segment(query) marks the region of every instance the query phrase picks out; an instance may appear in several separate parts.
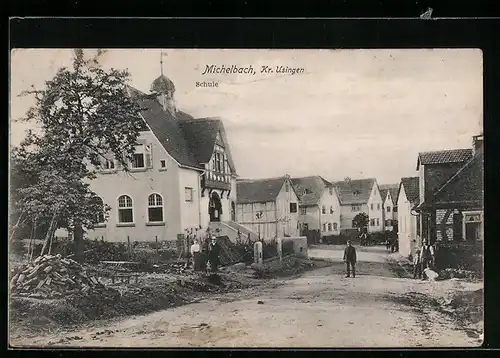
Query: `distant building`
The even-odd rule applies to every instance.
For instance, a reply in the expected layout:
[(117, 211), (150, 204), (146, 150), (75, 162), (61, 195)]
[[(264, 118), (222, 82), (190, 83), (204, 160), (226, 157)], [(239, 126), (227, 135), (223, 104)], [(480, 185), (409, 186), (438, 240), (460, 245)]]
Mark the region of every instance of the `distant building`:
[(379, 186), (381, 195), (383, 202), (384, 224), (384, 230), (389, 231), (397, 231), (398, 227), (398, 206), (397, 202), (398, 198), (398, 194), (399, 184), (383, 184)]
[(367, 214), (369, 219), (368, 226), (368, 232), (378, 232), (384, 230), (383, 215), (383, 202), (376, 179), (372, 178), (366, 179), (351, 179), (347, 178), (343, 181), (339, 181), (334, 183), (341, 206), (341, 230), (353, 229), (353, 220), (356, 215), (363, 212)]
[(287, 175), (282, 177), (261, 179), (243, 179), (237, 181), (236, 221), (241, 225), (254, 233), (258, 233), (261, 238), (270, 239), (275, 237), (292, 236), (299, 236), (299, 226), (298, 222), (299, 212), (299, 200), (292, 183), (290, 177)]
[(415, 249), (420, 246), (421, 243), (417, 236), (419, 222), (418, 215), (415, 211), (416, 206), (419, 204), (419, 177), (406, 177), (401, 179), (397, 198), (398, 208), (398, 230), (399, 252), (406, 257), (415, 253)]
[(299, 223), (301, 230), (301, 234), (307, 236), (310, 231), (317, 231), (321, 237), (340, 234), (340, 203), (334, 185), (320, 176), (307, 176), (309, 177), (292, 178), (292, 182), (299, 199)]

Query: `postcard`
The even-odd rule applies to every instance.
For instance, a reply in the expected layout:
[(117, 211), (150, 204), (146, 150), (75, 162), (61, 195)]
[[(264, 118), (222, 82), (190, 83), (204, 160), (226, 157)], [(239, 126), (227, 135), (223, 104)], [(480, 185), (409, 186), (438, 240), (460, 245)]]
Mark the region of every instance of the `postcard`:
[(324, 50), (232, 49), (13, 49), (10, 56), (9, 328), (10, 348), (98, 348), (261, 347), (353, 348), (478, 347), (483, 342), (483, 194), (483, 83), (482, 52), (477, 49), (339, 49)]

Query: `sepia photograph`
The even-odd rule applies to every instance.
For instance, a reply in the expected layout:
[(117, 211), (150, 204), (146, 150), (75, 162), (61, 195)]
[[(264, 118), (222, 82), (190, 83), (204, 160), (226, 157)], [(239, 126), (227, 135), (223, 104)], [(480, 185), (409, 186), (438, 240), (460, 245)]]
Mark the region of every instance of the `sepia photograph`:
[(8, 327), (10, 348), (375, 348), (429, 348), (480, 347), (484, 341), (483, 246), (484, 241), (483, 56), (481, 49), (196, 49), (16, 48), (10, 54), (9, 183), (9, 276)]

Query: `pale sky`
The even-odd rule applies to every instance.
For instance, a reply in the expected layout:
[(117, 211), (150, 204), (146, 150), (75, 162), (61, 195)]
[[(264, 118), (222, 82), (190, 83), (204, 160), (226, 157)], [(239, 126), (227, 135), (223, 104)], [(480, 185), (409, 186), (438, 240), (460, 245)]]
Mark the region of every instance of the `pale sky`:
[[(379, 183), (399, 183), (401, 177), (415, 176), (417, 153), (423, 151), (471, 147), (472, 136), (483, 130), (483, 109), (482, 51), (473, 49), (327, 50), (202, 50), (182, 49), (114, 50), (109, 50), (100, 60), (104, 68), (129, 69), (132, 87), (148, 93), (153, 80), (160, 75), (160, 52), (165, 53), (163, 68), (164, 74), (176, 84), (176, 107), (196, 117), (220, 117), (224, 122), (238, 174), (244, 178), (281, 176), (287, 173), (293, 176), (320, 175), (330, 180), (341, 180), (347, 176), (354, 178), (376, 177)], [(38, 49), (34, 50), (14, 50), (11, 55), (11, 120), (21, 117), (33, 102), (16, 96), (32, 85), (38, 88), (54, 76), (58, 68), (71, 65), (72, 50)], [(245, 66), (252, 65), (257, 74), (224, 74), (202, 75), (206, 65)], [(274, 68), (278, 65), (303, 68), (305, 73), (296, 75), (260, 74), (263, 64)], [(17, 145), (22, 139), (27, 125), (11, 122), (11, 145)], [(195, 88), (196, 81), (218, 81), (219, 88)]]

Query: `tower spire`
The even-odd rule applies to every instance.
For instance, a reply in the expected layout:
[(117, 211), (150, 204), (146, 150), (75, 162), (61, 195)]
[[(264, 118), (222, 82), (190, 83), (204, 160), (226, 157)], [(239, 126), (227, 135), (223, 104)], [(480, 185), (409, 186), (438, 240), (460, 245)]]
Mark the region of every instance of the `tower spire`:
[(163, 77), (163, 52), (161, 52), (160, 55), (160, 60), (161, 74)]

